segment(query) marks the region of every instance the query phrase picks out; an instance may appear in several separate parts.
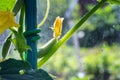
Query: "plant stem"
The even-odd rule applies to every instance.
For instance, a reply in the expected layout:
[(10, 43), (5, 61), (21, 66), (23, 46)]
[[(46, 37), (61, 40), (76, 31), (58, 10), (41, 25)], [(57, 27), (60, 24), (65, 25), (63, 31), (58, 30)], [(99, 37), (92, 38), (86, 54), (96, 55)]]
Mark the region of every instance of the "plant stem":
[(47, 0), (47, 7), (45, 15), (42, 21), (38, 24), (37, 28), (40, 28), (45, 22), (48, 16), (50, 8), (50, 0)]
[(78, 22), (73, 28), (68, 31), (56, 45), (55, 44), (49, 52), (48, 50), (48, 56), (47, 54), (44, 58), (43, 56), (43, 60), (42, 58), (38, 64), (38, 67), (40, 67), (53, 55), (61, 45), (69, 39), (81, 26), (94, 12), (104, 4), (107, 0), (103, 0), (100, 2), (89, 12), (79, 21)]
[(19, 32), (23, 33), (23, 29), (24, 17), (25, 7), (24, 3), (21, 9), (20, 15), (19, 24), (20, 26), (18, 30)]

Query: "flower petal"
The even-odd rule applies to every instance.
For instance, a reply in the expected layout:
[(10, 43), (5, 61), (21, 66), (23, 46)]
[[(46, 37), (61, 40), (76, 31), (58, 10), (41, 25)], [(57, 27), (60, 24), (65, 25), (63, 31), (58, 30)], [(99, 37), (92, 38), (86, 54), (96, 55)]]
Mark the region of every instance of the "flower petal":
[(2, 33), (7, 29), (14, 26), (17, 27), (19, 27), (19, 24), (16, 23), (14, 18), (14, 14), (13, 16), (12, 12), (8, 11), (0, 11), (0, 33)]
[(55, 38), (59, 38), (61, 34), (62, 30), (62, 25), (64, 18), (60, 18), (58, 15), (58, 18), (57, 16), (53, 26), (54, 36)]

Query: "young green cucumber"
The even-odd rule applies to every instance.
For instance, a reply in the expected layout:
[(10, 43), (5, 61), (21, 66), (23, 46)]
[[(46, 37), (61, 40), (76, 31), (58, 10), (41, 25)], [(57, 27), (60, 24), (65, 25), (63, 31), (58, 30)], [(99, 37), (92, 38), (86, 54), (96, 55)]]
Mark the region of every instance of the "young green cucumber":
[(40, 48), (38, 52), (37, 57), (40, 58), (48, 54), (48, 51), (57, 43), (57, 39), (55, 38), (53, 38), (47, 42), (44, 46)]
[(2, 56), (3, 60), (4, 60), (9, 52), (11, 44), (11, 41), (10, 41), (12, 37), (12, 34), (10, 34), (6, 40), (3, 46), (2, 51)]

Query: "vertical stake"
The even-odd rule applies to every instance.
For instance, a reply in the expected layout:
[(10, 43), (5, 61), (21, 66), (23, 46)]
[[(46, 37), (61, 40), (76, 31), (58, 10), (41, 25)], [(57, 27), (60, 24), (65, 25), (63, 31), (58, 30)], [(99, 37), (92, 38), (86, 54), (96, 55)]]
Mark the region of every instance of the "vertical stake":
[[(25, 19), (26, 31), (35, 30), (37, 26), (37, 17), (36, 19), (37, 15), (36, 17), (37, 10), (36, 5), (36, 0), (25, 0)], [(26, 37), (27, 43), (31, 48), (31, 50), (28, 50), (27, 55), (27, 61), (31, 63), (29, 64), (31, 64), (33, 69), (36, 69), (37, 67), (37, 49), (36, 42), (31, 40), (33, 36), (34, 35), (29, 35), (31, 36)]]

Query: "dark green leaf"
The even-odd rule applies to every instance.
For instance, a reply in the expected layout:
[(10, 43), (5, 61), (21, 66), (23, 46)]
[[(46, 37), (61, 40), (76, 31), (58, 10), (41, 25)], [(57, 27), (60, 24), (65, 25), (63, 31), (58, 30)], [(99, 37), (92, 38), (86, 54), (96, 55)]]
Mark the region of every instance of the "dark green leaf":
[[(2, 80), (53, 80), (49, 75), (48, 73), (41, 69), (39, 70), (33, 70), (29, 71), (22, 75), (18, 74), (10, 74), (12, 73), (6, 74), (1, 74), (1, 76)], [(14, 70), (14, 69), (13, 68), (13, 70)]]
[(12, 34), (10, 34), (7, 38), (3, 46), (2, 51), (2, 56), (4, 60), (9, 52), (10, 47), (11, 43), (11, 41), (10, 41), (12, 37)]
[(5, 74), (3, 73), (7, 74), (5, 73), (11, 73), (11, 74), (15, 73), (19, 73), (19, 70), (23, 69), (26, 70), (30, 70), (31, 69), (31, 65), (26, 61), (20, 60), (10, 59), (12, 58), (9, 59), (5, 61), (0, 63), (0, 69), (1, 67), (0, 74)]
[(16, 15), (22, 7), (24, 4), (24, 0), (17, 0), (17, 1), (13, 9), (14, 16), (15, 15)]
[(31, 69), (31, 65), (27, 62), (26, 61), (11, 59), (9, 59), (5, 61), (0, 63), (1, 70), (0, 71), (0, 75), (2, 79), (0, 80), (53, 80), (49, 75), (48, 73), (41, 69), (37, 70), (35, 70)]

